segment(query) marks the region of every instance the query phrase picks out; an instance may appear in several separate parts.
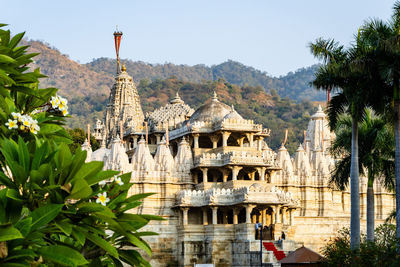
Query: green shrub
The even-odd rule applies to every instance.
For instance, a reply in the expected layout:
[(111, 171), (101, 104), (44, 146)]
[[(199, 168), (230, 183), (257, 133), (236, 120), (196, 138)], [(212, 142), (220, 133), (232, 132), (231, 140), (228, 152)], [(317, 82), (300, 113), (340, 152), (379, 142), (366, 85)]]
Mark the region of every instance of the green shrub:
[(400, 266), (400, 259), (396, 251), (396, 247), (395, 226), (391, 224), (383, 224), (375, 229), (375, 242), (369, 242), (366, 240), (366, 236), (362, 236), (361, 240), (360, 251), (352, 251), (350, 248), (350, 233), (349, 229), (343, 229), (339, 231), (338, 235), (327, 244), (322, 250), (322, 254), (324, 257), (323, 266), (348, 267), (346, 266), (358, 267), (362, 267), (366, 266), (370, 267), (377, 266)]
[(0, 266), (6, 267), (33, 266), (108, 266), (112, 265), (119, 266), (124, 262), (132, 266), (149, 266), (138, 251), (144, 251), (151, 256), (151, 249), (141, 237), (154, 233), (137, 231), (153, 219), (161, 219), (155, 216), (129, 214), (129, 210), (140, 205), (140, 200), (150, 194), (128, 196), (128, 191), (131, 186), (129, 173), (120, 175), (118, 171), (103, 171), (103, 162), (85, 163), (86, 152), (78, 149), (72, 154), (68, 146), (72, 141), (63, 126), (67, 109), (67, 101), (56, 96), (56, 88), (39, 89), (39, 78), (45, 77), (37, 70), (31, 71), (28, 67), (34, 54), (26, 54), (27, 46), (17, 47), (24, 34), (18, 34), (11, 38), (10, 31), (3, 30), (4, 24), (0, 24), (0, 255)]

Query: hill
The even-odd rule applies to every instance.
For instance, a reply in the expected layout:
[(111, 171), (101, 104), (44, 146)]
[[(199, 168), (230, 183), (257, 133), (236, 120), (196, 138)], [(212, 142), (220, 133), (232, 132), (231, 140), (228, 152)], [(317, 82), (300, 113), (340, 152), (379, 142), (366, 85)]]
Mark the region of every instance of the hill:
[[(315, 67), (305, 68), (278, 78), (270, 77), (265, 73), (237, 62), (230, 61), (214, 66), (197, 65), (193, 66), (166, 64), (152, 64), (124, 60), (129, 74), (133, 76), (136, 81), (142, 104), (145, 113), (166, 104), (171, 96), (178, 90), (185, 102), (194, 108), (199, 107), (209, 96), (213, 90), (217, 91), (222, 101), (229, 105), (234, 104), (238, 112), (246, 118), (253, 119), (257, 122), (272, 130), (270, 141), (271, 148), (277, 149), (283, 139), (285, 129), (289, 130), (288, 148), (292, 153), (297, 147), (310, 116), (316, 104), (309, 101), (307, 97), (312, 96), (312, 100), (323, 100), (323, 94), (307, 86), (312, 77)], [(59, 93), (69, 99), (72, 117), (67, 121), (70, 127), (84, 127), (88, 123), (93, 123), (97, 117), (102, 119), (115, 71), (115, 60), (101, 58), (87, 64), (79, 64), (49, 45), (38, 41), (28, 41), (31, 51), (42, 53), (36, 57), (32, 67), (40, 67), (42, 72), (50, 78), (41, 80), (41, 87), (56, 87), (60, 89)]]
[[(221, 77), (230, 83), (239, 85), (262, 86), (267, 92), (271, 92), (272, 89), (276, 90), (281, 97), (288, 97), (297, 101), (305, 100), (318, 101), (323, 101), (325, 98), (325, 94), (314, 89), (309, 85), (318, 66), (314, 65), (310, 67), (300, 69), (294, 72), (290, 72), (286, 75), (278, 78), (270, 76), (266, 73), (253, 68), (231, 60), (220, 64), (209, 67), (201, 64), (192, 66), (184, 65), (177, 65), (169, 63), (163, 64), (150, 64), (142, 62), (136, 62), (129, 60), (121, 60), (126, 66), (136, 81), (146, 78), (151, 80), (160, 79), (165, 79), (172, 76), (184, 81), (199, 82), (206, 80), (217, 80)], [(115, 73), (116, 59), (100, 58), (95, 60), (85, 65), (90, 69), (98, 73), (112, 77)]]

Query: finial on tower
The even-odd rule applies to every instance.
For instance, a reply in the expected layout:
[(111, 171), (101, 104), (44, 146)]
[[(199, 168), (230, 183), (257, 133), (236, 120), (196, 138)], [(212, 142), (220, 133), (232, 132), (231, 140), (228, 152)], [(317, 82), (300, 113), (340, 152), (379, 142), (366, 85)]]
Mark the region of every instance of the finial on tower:
[(218, 101), (218, 97), (216, 92), (214, 89), (213, 94), (212, 100), (214, 101)]
[(121, 70), (122, 72), (126, 72), (126, 68), (125, 64), (123, 64)]
[(113, 35), (114, 35), (115, 46), (117, 59), (117, 74), (119, 74), (120, 70), (119, 64), (120, 66), (119, 55), (119, 51), (121, 40), (123, 33), (119, 31), (118, 32), (118, 27), (117, 25), (116, 30)]

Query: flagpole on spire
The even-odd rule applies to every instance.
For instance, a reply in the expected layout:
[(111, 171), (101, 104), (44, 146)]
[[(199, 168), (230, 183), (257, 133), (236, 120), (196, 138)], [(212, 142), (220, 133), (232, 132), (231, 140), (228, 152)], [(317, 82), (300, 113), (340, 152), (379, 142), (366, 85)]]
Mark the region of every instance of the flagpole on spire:
[(117, 60), (117, 74), (121, 73), (120, 72), (120, 66), (119, 55), (119, 51), (121, 40), (123, 33), (120, 31), (118, 31), (118, 26), (116, 26), (116, 30), (113, 35), (114, 35), (114, 39), (116, 52)]

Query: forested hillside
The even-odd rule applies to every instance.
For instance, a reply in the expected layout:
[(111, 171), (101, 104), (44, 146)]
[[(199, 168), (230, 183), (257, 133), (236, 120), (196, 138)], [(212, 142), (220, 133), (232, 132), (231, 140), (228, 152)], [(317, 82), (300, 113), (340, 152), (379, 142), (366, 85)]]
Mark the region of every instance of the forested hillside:
[[(255, 121), (272, 130), (270, 141), (271, 148), (277, 149), (283, 139), (285, 129), (289, 130), (288, 148), (293, 153), (303, 137), (303, 131), (316, 104), (308, 100), (324, 100), (324, 94), (309, 87), (309, 82), (312, 78), (316, 66), (305, 68), (278, 78), (273, 78), (262, 72), (234, 61), (230, 61), (214, 66), (197, 65), (193, 66), (168, 64), (159, 64), (153, 65), (141, 62), (134, 62), (127, 60), (122, 60), (126, 65), (128, 73), (133, 77), (137, 85), (143, 108), (145, 113), (166, 104), (176, 91), (180, 92), (182, 98), (193, 108), (197, 108), (209, 98), (212, 91), (216, 90), (223, 102), (229, 105), (233, 104), (239, 113), (244, 117)], [(69, 126), (83, 128), (88, 123), (93, 123), (96, 118), (102, 119), (104, 110), (108, 100), (109, 92), (114, 80), (115, 70), (115, 60), (101, 58), (87, 64), (80, 64), (70, 59), (55, 48), (38, 41), (28, 41), (31, 51), (42, 53), (35, 58), (34, 67), (40, 67), (42, 72), (50, 77), (41, 81), (41, 87), (52, 86), (60, 88), (60, 94), (67, 97), (70, 102), (70, 111), (73, 117), (68, 120)]]
[[(182, 99), (193, 108), (196, 109), (210, 98), (213, 91), (217, 91), (220, 101), (230, 105), (234, 105), (236, 110), (246, 119), (252, 119), (256, 122), (264, 125), (264, 127), (270, 128), (272, 132), (268, 142), (273, 149), (277, 149), (284, 139), (285, 128), (289, 130), (289, 135), (287, 145), (288, 150), (292, 153), (297, 149), (299, 142), (303, 140), (303, 132), (306, 128), (311, 115), (315, 110), (315, 103), (308, 101), (304, 101), (300, 103), (295, 102), (286, 98), (282, 99), (276, 94), (272, 96), (266, 93), (262, 87), (240, 86), (231, 84), (222, 79), (200, 83), (185, 82), (176, 78), (170, 78), (163, 80), (158, 79), (152, 82), (146, 79), (142, 79), (138, 85), (138, 89), (144, 113), (151, 111), (166, 104), (175, 94), (178, 90)], [(95, 99), (90, 97), (77, 97), (70, 100), (71, 106), (71, 111), (74, 115), (70, 120), (71, 126), (80, 127), (89, 121), (93, 121), (96, 117), (102, 119), (103, 117), (102, 113), (108, 100)]]
[[(158, 79), (165, 79), (174, 76), (184, 81), (197, 82), (201, 82), (205, 80), (217, 80), (221, 77), (230, 83), (239, 85), (262, 86), (267, 92), (271, 92), (271, 89), (275, 89), (281, 97), (288, 97), (294, 100), (299, 101), (303, 100), (320, 101), (325, 99), (325, 94), (310, 87), (310, 82), (318, 65), (300, 69), (295, 72), (291, 72), (284, 76), (278, 78), (272, 77), (265, 73), (253, 68), (231, 60), (220, 64), (209, 67), (204, 65), (198, 65), (190, 66), (186, 65), (164, 64), (150, 64), (142, 62), (134, 62), (130, 60), (122, 60), (122, 61), (136, 81), (146, 78), (151, 80)], [(101, 58), (86, 64), (87, 67), (95, 72), (110, 76), (114, 75), (116, 70), (116, 63), (115, 59)]]

